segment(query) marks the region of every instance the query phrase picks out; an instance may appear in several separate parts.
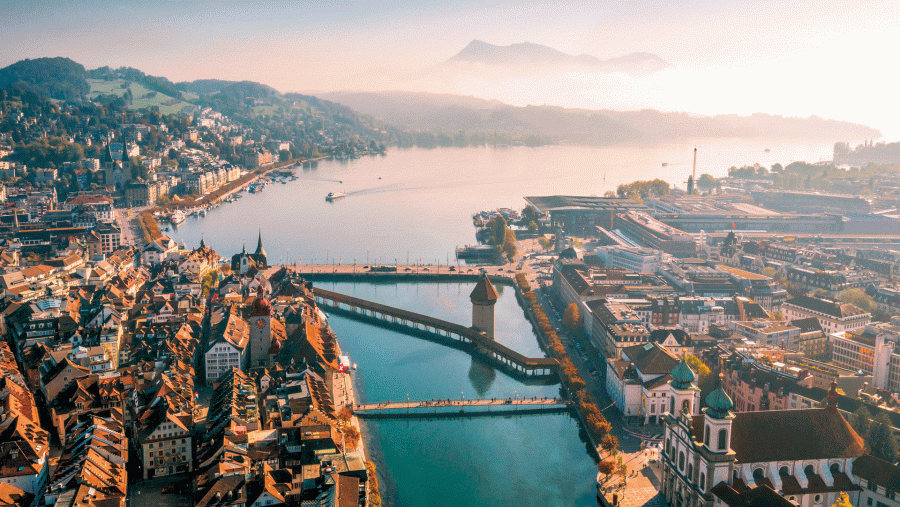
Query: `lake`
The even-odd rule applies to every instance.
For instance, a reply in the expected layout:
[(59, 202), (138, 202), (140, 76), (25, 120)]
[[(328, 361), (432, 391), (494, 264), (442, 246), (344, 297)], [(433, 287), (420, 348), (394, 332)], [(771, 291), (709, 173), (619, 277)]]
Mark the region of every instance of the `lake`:
[[(768, 166), (798, 160), (817, 161), (831, 157), (832, 145), (824, 142), (790, 143), (756, 139), (746, 140), (686, 141), (682, 143), (650, 146), (582, 147), (566, 146), (491, 148), (461, 148), (392, 150), (384, 157), (326, 161), (296, 171), (298, 179), (284, 184), (272, 183), (259, 194), (246, 194), (237, 202), (220, 206), (205, 217), (190, 217), (168, 235), (195, 247), (203, 237), (209, 246), (224, 256), (239, 252), (244, 242), (250, 250), (256, 247), (257, 234), (261, 232), (270, 263), (319, 263), (336, 262), (366, 264), (403, 262), (454, 263), (454, 248), (475, 242), (471, 216), (474, 212), (504, 207), (523, 209), (527, 195), (600, 195), (630, 181), (660, 178), (683, 187), (691, 168), (694, 145), (699, 147), (697, 174), (727, 175), (727, 167), (758, 163)], [(348, 196), (329, 203), (325, 198), (329, 191), (343, 190)]]

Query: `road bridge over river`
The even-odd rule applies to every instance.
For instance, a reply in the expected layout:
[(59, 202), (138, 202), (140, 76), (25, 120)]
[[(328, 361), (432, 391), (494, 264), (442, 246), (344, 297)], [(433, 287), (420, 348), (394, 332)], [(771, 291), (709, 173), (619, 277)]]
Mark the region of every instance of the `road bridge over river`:
[(505, 369), (517, 374), (532, 377), (547, 377), (554, 376), (558, 373), (559, 363), (555, 358), (529, 358), (495, 341), (482, 332), (462, 325), (346, 295), (318, 288), (312, 288), (317, 304), (344, 312), (350, 316), (426, 333), (455, 342), (462, 349), (485, 358)]

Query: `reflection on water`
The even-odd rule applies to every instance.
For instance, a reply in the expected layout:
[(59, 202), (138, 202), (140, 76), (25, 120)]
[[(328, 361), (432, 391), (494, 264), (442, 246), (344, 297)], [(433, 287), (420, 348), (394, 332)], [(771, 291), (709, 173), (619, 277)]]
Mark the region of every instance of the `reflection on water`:
[(483, 398), (490, 389), (496, 377), (496, 370), (491, 366), (478, 359), (473, 357), (469, 370), (468, 375), (471, 384), (478, 396)]

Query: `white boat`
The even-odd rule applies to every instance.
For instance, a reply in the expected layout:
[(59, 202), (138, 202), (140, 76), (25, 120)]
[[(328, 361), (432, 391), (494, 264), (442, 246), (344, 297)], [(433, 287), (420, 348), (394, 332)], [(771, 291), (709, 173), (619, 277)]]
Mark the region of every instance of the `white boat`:
[(185, 217), (183, 213), (179, 210), (177, 210), (173, 212), (171, 216), (170, 221), (173, 225), (176, 225), (181, 223), (185, 221)]
[(326, 196), (326, 200), (334, 200), (340, 198), (345, 197), (346, 193), (342, 191), (338, 191), (336, 192), (331, 192)]

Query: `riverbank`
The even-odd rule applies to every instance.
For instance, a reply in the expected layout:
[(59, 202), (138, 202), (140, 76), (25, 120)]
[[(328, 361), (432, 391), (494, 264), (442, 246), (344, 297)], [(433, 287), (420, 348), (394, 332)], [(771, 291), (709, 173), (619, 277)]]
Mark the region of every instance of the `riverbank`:
[[(332, 372), (332, 392), (334, 405), (338, 412), (338, 418), (344, 438), (344, 446), (353, 446), (349, 449), (345, 447), (344, 452), (349, 455), (357, 455), (366, 465), (367, 471), (371, 462), (367, 455), (364, 436), (359, 418), (352, 411), (352, 407), (358, 404), (354, 387), (351, 370), (340, 372)], [(381, 505), (377, 476), (369, 475), (366, 493), (366, 500), (365, 505), (374, 506)]]

